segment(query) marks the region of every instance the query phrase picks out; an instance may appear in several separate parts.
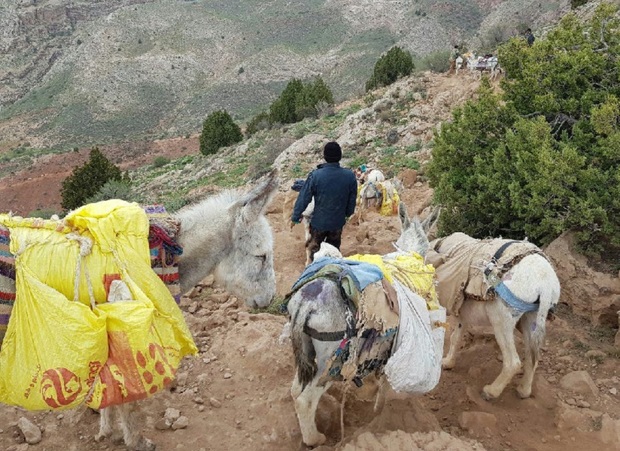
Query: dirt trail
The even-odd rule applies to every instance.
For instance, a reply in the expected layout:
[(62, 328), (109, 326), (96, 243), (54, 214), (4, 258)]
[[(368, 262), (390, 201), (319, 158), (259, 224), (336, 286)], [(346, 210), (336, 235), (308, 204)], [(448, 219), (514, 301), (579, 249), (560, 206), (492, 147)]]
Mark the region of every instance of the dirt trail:
[[(347, 391), (344, 409), (345, 443), (340, 443), (340, 406), (343, 393), (343, 385), (334, 387), (321, 402), (317, 416), (319, 429), (326, 433), (330, 441), (321, 450), (438, 449), (462, 449), (563, 451), (569, 449), (618, 449), (620, 426), (614, 420), (620, 417), (618, 360), (601, 351), (596, 358), (586, 357), (585, 350), (608, 350), (609, 337), (596, 336), (583, 321), (563, 309), (551, 325), (531, 399), (522, 400), (517, 397), (514, 382), (510, 384), (500, 399), (494, 402), (483, 401), (479, 394), (483, 386), (494, 378), (500, 370), (499, 352), (491, 336), (482, 336), (468, 339), (454, 370), (444, 372), (437, 388), (425, 396), (411, 397), (390, 393), (385, 409), (378, 415), (373, 412), (373, 384)], [(161, 393), (142, 403), (141, 414), (144, 434), (158, 444), (158, 450), (220, 450), (245, 449), (277, 451), (304, 449), (289, 391), (294, 369), (290, 343), (279, 344), (278, 339), (286, 318), (263, 313), (254, 314), (207, 280), (193, 299), (183, 299), (182, 307), (200, 350), (199, 356), (185, 359), (180, 369), (176, 388)], [(125, 447), (106, 441), (97, 444), (93, 438), (97, 431), (98, 414), (89, 410), (35, 414), (4, 405), (0, 410), (0, 449), (19, 451), (30, 449), (74, 451), (121, 450)], [(303, 229), (288, 230), (288, 220), (276, 206), (268, 216), (275, 232), (275, 260), (279, 295), (284, 295), (304, 267)], [(383, 217), (373, 213), (364, 226), (347, 226), (344, 235), (343, 252), (389, 252), (399, 232), (397, 217)], [(596, 382), (598, 393), (574, 393), (560, 384), (562, 375), (577, 370), (586, 370)], [(189, 418), (189, 427), (178, 430), (158, 430), (155, 425), (168, 407), (173, 407)], [(33, 446), (25, 444), (15, 422), (24, 415), (43, 429), (43, 442)], [(418, 212), (427, 202), (431, 193), (426, 185), (406, 191), (403, 197), (412, 212)], [(464, 413), (472, 414), (476, 420), (462, 427)]]
[[(620, 449), (620, 368), (617, 351), (612, 350), (613, 337), (605, 330), (592, 328), (587, 322), (572, 314), (567, 305), (576, 305), (577, 289), (563, 291), (558, 319), (550, 325), (531, 399), (518, 399), (514, 380), (496, 402), (485, 402), (479, 394), (483, 386), (493, 380), (500, 370), (499, 352), (492, 335), (467, 338), (454, 370), (444, 372), (438, 386), (425, 396), (411, 397), (390, 393), (385, 409), (380, 414), (373, 413), (373, 384), (347, 391), (344, 409), (345, 440), (341, 444), (340, 413), (343, 386), (334, 386), (321, 402), (317, 415), (318, 427), (330, 440), (321, 450), (465, 449), (562, 451), (569, 449)], [(304, 449), (289, 390), (294, 370), (290, 342), (280, 346), (278, 339), (286, 319), (282, 316), (250, 313), (244, 305), (207, 281), (192, 299), (182, 300), (183, 311), (200, 349), (200, 355), (185, 360), (179, 370), (176, 387), (141, 403), (143, 433), (157, 444), (160, 451), (183, 449), (192, 451), (245, 449), (277, 451)], [(90, 410), (37, 413), (0, 405), (0, 450), (22, 451), (30, 449), (74, 451), (121, 450), (125, 447), (106, 441), (97, 444), (93, 438), (98, 430), (98, 414)], [(0, 189), (0, 211), (20, 206), (20, 214), (60, 204), (59, 185), (74, 166), (88, 158), (85, 151), (40, 159), (28, 170), (4, 179)], [(289, 229), (289, 218), (282, 213), (283, 193), (275, 200), (268, 217), (274, 229), (277, 295), (284, 296), (304, 268), (303, 228)], [(342, 253), (391, 253), (400, 226), (397, 217), (384, 217), (371, 213), (366, 224), (345, 227)], [(457, 101), (470, 98), (478, 83), (472, 77), (436, 77), (429, 82), (427, 107), (448, 109)], [(197, 151), (195, 140), (150, 145), (150, 147), (113, 148), (113, 161), (127, 168), (149, 163), (155, 155), (176, 156)], [(411, 213), (421, 213), (429, 202), (433, 191), (424, 183), (411, 184), (402, 196)], [(15, 423), (24, 415), (44, 430), (42, 442), (33, 446), (26, 444)], [(154, 426), (171, 406), (190, 419), (187, 429), (159, 430)], [(568, 383), (565, 375), (582, 377)]]

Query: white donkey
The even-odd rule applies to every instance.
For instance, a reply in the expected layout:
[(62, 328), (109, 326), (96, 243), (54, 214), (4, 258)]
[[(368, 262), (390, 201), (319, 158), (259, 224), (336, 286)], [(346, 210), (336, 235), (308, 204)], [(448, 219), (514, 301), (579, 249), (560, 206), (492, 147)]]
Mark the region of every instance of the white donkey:
[[(330, 360), (338, 348), (347, 326), (347, 312), (339, 285), (329, 278), (318, 278), (306, 284), (292, 296), (288, 304), (288, 311), (291, 319), (290, 330), (296, 366), (296, 373), (291, 389), (304, 443), (309, 446), (318, 446), (325, 442), (326, 436), (317, 430), (315, 419), (316, 410), (321, 397), (331, 385), (333, 381), (323, 381), (323, 377), (330, 364)], [(403, 251), (413, 251), (424, 254), (430, 245), (424, 231), (430, 229), (435, 218), (430, 216), (422, 224), (416, 219), (412, 222), (407, 218), (403, 203), (399, 209), (402, 227), (401, 235), (396, 244), (397, 248)], [(382, 405), (383, 390), (379, 390), (375, 410)], [(318, 339), (310, 336), (307, 332), (310, 328)]]
[[(547, 259), (537, 247), (525, 241), (493, 240), (476, 240), (460, 232), (444, 238), (433, 241), (427, 256), (427, 262), (435, 263), (439, 297), (442, 303), (442, 289), (454, 296), (451, 301), (458, 297), (463, 302), (450, 302), (450, 313), (459, 317), (459, 324), (451, 334), (449, 350), (442, 362), (443, 369), (452, 369), (456, 362), (456, 353), (459, 348), (464, 332), (473, 327), (491, 326), (502, 354), (503, 363), (501, 372), (492, 383), (483, 387), (482, 395), (487, 401), (499, 397), (507, 385), (520, 370), (521, 362), (515, 345), (514, 328), (522, 331), (524, 346), (524, 373), (516, 390), (521, 398), (527, 398), (531, 395), (534, 373), (538, 364), (540, 348), (545, 338), (547, 318), (552, 315), (560, 297), (560, 283), (553, 268)], [(484, 273), (479, 256), (485, 254), (481, 248), (490, 245), (499, 246), (498, 253), (512, 245), (521, 246), (517, 249), (530, 249), (526, 252), (518, 250), (514, 265), (501, 274), (495, 282), (500, 284), (487, 296), (488, 283), (474, 282)], [(454, 258), (453, 262), (462, 269), (455, 273), (450, 267), (432, 261), (438, 257), (444, 260), (446, 265)], [(489, 271), (495, 266), (495, 255), (484, 263)]]
[[(176, 215), (181, 225), (177, 241), (184, 248), (179, 260), (179, 271), (181, 292), (186, 292), (210, 274), (214, 274), (216, 281), (224, 285), (229, 292), (245, 300), (246, 304), (251, 308), (267, 306), (275, 295), (276, 287), (273, 263), (273, 238), (271, 228), (263, 213), (277, 188), (277, 174), (273, 171), (259, 186), (247, 193), (233, 190), (224, 192), (181, 210)], [(155, 445), (139, 433), (140, 426), (131, 415), (135, 407), (130, 403), (101, 409), (100, 430), (96, 437), (97, 442), (113, 434), (113, 414), (118, 411), (124, 441), (128, 448), (137, 451), (150, 451), (155, 449)]]

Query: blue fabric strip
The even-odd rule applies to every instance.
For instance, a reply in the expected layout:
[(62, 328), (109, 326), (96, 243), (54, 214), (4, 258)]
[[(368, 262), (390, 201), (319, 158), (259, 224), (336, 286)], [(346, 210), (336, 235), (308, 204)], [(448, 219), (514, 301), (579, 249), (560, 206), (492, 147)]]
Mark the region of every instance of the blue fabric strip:
[(357, 287), (360, 291), (371, 283), (379, 281), (383, 278), (383, 274), (381, 270), (378, 266), (369, 263), (328, 257), (323, 257), (316, 260), (306, 267), (299, 279), (293, 284), (292, 291), (294, 291), (308, 279), (315, 274), (326, 265), (333, 264), (341, 266), (345, 272), (351, 275)]
[(511, 307), (515, 310), (521, 313), (534, 312), (538, 310), (540, 304), (538, 303), (530, 304), (532, 303), (527, 303), (515, 296), (503, 282), (501, 282), (496, 286), (494, 288), (495, 292)]

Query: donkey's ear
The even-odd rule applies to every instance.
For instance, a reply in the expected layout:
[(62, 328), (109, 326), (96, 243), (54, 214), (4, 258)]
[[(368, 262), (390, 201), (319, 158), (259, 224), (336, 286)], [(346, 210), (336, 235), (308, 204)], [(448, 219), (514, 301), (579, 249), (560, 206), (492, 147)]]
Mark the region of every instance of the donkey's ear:
[(408, 216), (405, 204), (401, 202), (400, 201), (398, 209), (399, 217), (401, 221), (402, 230), (405, 230), (410, 227), (410, 220)]
[(436, 223), (438, 221), (441, 210), (441, 208), (439, 207), (434, 207), (430, 212), (427, 217), (423, 220), (421, 224), (424, 231), (424, 232), (428, 234), (428, 233)]
[(277, 169), (272, 169), (258, 185), (244, 196), (242, 206), (242, 213), (244, 221), (249, 222), (255, 221), (263, 213), (273, 197), (279, 185)]

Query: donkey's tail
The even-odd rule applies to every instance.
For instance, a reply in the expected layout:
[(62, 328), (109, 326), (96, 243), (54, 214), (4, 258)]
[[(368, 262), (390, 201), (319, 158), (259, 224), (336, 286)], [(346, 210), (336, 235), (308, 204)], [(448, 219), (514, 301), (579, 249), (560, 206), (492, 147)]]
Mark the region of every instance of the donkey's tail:
[(304, 327), (312, 312), (312, 302), (303, 302), (293, 316), (291, 322), (291, 338), (296, 366), (297, 368), (298, 380), (301, 384), (303, 390), (309, 382), (310, 383), (317, 373), (316, 354), (311, 337), (304, 332)]
[[(554, 284), (545, 285), (539, 296), (539, 310), (535, 313), (527, 313), (526, 316), (524, 335), (527, 334), (529, 337), (529, 347), (526, 358), (530, 358), (534, 366), (539, 361), (539, 353), (544, 341), (546, 333), (546, 321), (550, 311), (554, 309), (558, 302), (559, 298), (559, 291)], [(557, 287), (559, 288), (559, 281)]]

